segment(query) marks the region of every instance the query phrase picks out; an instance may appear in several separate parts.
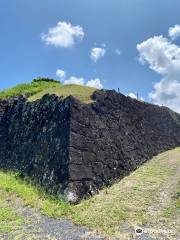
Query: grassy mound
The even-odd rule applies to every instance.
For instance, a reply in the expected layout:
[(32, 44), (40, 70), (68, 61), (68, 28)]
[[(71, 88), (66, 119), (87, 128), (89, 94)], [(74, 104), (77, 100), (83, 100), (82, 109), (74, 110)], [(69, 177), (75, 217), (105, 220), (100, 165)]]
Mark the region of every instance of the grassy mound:
[[(132, 238), (133, 230), (138, 226), (142, 226), (147, 231), (154, 232), (156, 239), (178, 239), (179, 234), (180, 198), (180, 148), (175, 149), (161, 154), (145, 164), (129, 176), (125, 177), (122, 181), (118, 182), (111, 187), (103, 190), (97, 195), (88, 200), (84, 200), (79, 204), (75, 206), (71, 206), (68, 204), (44, 193), (32, 185), (22, 180), (14, 173), (8, 173), (0, 172), (0, 189), (10, 194), (15, 193), (23, 199), (25, 205), (29, 205), (39, 209), (42, 213), (52, 217), (59, 217), (63, 216), (72, 220), (76, 223), (101, 230), (100, 232), (126, 240)], [(0, 216), (0, 225), (3, 220)], [(4, 195), (0, 194), (0, 202), (2, 197)], [(167, 231), (168, 228), (172, 231)]]
[(46, 94), (56, 94), (57, 96), (61, 96), (66, 97), (72, 95), (84, 103), (89, 103), (92, 101), (90, 97), (92, 94), (96, 89), (90, 87), (72, 84), (68, 85), (64, 85), (59, 82), (52, 79), (44, 78), (38, 78), (40, 79), (35, 79), (30, 83), (24, 84), (20, 84), (14, 87), (0, 92), (0, 100), (6, 99), (10, 97), (22, 95), (27, 96), (29, 101), (34, 101), (38, 99), (39, 99)]
[(45, 90), (34, 95), (27, 100), (32, 101), (34, 101), (41, 98), (43, 95), (48, 94), (54, 94), (58, 96), (61, 96), (66, 97), (71, 95), (75, 97), (81, 101), (81, 102), (85, 103), (89, 103), (93, 100), (89, 97), (93, 94), (92, 93), (97, 89), (89, 87), (80, 85), (70, 84), (68, 85), (63, 85), (55, 87), (48, 89)]
[(51, 88), (56, 87), (61, 85), (61, 83), (52, 79), (44, 78), (40, 78), (38, 79), (34, 79), (31, 83), (23, 84), (19, 84), (16, 86), (12, 88), (10, 88), (0, 92), (0, 99), (6, 99), (6, 98), (15, 96), (24, 95), (28, 97), (29, 97), (43, 91)]

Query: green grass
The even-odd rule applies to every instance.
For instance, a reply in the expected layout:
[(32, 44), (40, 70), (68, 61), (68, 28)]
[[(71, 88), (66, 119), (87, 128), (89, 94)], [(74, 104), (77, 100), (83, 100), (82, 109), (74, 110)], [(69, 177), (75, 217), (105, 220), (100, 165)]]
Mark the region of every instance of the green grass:
[(10, 97), (22, 95), (27, 96), (29, 101), (34, 101), (41, 98), (46, 94), (54, 94), (58, 96), (67, 97), (71, 95), (75, 97), (84, 103), (88, 103), (92, 102), (91, 95), (97, 89), (85, 86), (72, 84), (66, 85), (64, 85), (57, 81), (51, 79), (45, 78), (41, 78), (39, 79), (35, 79), (30, 83), (24, 84), (20, 84), (12, 88), (10, 88), (0, 92), (0, 100), (6, 99)]
[(5, 99), (9, 97), (17, 96), (22, 95), (28, 96), (28, 97), (36, 94), (45, 90), (52, 89), (50, 88), (56, 87), (61, 85), (61, 83), (60, 82), (45, 78), (41, 78), (39, 79), (35, 79), (30, 83), (24, 84), (20, 84), (12, 88), (10, 88), (0, 92), (0, 99)]
[(0, 192), (1, 196), (0, 194), (0, 234), (2, 234), (14, 231), (15, 230), (23, 224), (23, 220), (22, 216), (18, 215), (14, 210), (13, 208), (9, 207), (6, 201), (5, 200), (6, 195), (2, 192)]
[(92, 102), (92, 99), (90, 97), (96, 89), (94, 88), (89, 87), (80, 85), (68, 84), (70, 85), (63, 85), (49, 89), (43, 91), (37, 94), (36, 94), (29, 98), (29, 101), (34, 101), (38, 99), (42, 98), (43, 95), (48, 94), (54, 94), (58, 96), (63, 96), (64, 98), (69, 96), (71, 95), (78, 99), (82, 102), (84, 103), (88, 103)]
[(176, 208), (180, 209), (180, 182), (179, 180), (177, 190), (174, 196), (173, 197), (174, 200), (176, 204)]
[(23, 200), (25, 205), (33, 207), (37, 207), (43, 213), (47, 215), (52, 217), (55, 216), (61, 216), (65, 214), (71, 206), (63, 201), (62, 201), (53, 196), (51, 196), (42, 191), (38, 188), (32, 184), (28, 183), (28, 182), (23, 180), (19, 177), (17, 173), (9, 172), (9, 173), (0, 171), (0, 189), (2, 189), (10, 193), (16, 193), (19, 198), (20, 196)]
[[(88, 200), (83, 201), (78, 205), (73, 207), (73, 211), (70, 217), (77, 223), (84, 224), (93, 228), (97, 227), (102, 231), (110, 235), (114, 235), (122, 238), (121, 232), (123, 232), (122, 226), (125, 224), (129, 227), (145, 224), (152, 224), (156, 222), (158, 224), (161, 218), (161, 212), (158, 216), (151, 212), (150, 207), (157, 203), (156, 207), (160, 209), (158, 203), (159, 195), (165, 186), (169, 184), (173, 178), (176, 183), (179, 181), (180, 177), (177, 173), (177, 168), (180, 168), (180, 148), (175, 150), (162, 154), (145, 164), (129, 176), (124, 178), (123, 180), (109, 188), (104, 190), (99, 194)], [(165, 207), (166, 211), (164, 217), (169, 219), (169, 225), (171, 222), (171, 217), (177, 217), (180, 212), (177, 208), (178, 206), (177, 200), (170, 199), (171, 207), (172, 209)], [(169, 216), (172, 212), (174, 215)], [(162, 207), (162, 212), (165, 210)], [(168, 192), (168, 189), (164, 190)], [(177, 189), (173, 190), (177, 192)]]
[(178, 221), (180, 214), (179, 200), (180, 184), (180, 177), (179, 173), (180, 167), (180, 149), (179, 148), (161, 154), (145, 164), (129, 176), (126, 177), (112, 186), (103, 190), (97, 195), (87, 200), (83, 200), (80, 204), (73, 206), (46, 194), (39, 190), (34, 186), (18, 178), (15, 173), (10, 173), (0, 172), (0, 189), (3, 189), (10, 193), (15, 193), (22, 198), (25, 204), (39, 209), (42, 213), (52, 217), (65, 217), (72, 220), (74, 223), (85, 225), (91, 228), (95, 228), (105, 234), (118, 237), (121, 239), (128, 239), (130, 233), (126, 233), (124, 226), (127, 228), (134, 227), (144, 224), (157, 229), (158, 231), (169, 228), (178, 234)]
[(168, 202), (165, 205), (162, 212), (162, 217), (167, 218), (173, 218), (178, 212), (180, 216), (180, 179), (179, 182), (177, 184), (174, 195), (172, 195)]

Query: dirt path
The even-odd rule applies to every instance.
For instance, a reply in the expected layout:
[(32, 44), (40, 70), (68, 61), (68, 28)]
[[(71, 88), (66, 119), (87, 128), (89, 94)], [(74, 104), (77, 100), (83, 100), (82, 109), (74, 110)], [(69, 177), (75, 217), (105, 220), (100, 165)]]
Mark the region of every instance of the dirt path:
[[(113, 238), (115, 237), (110, 238), (104, 237), (99, 234), (97, 230), (92, 231), (86, 227), (76, 225), (70, 221), (62, 218), (60, 219), (55, 218), (51, 218), (40, 213), (38, 209), (32, 208), (25, 206), (21, 198), (17, 197), (16, 194), (10, 194), (1, 189), (0, 188), (0, 193), (7, 197), (5, 199), (7, 206), (11, 208), (15, 212), (19, 215), (23, 217), (24, 223), (18, 227), (15, 231), (1, 235), (0, 233), (0, 240), (121, 240), (118, 238)], [(143, 234), (141, 236), (137, 236), (132, 240), (154, 240), (147, 234)]]
[[(78, 206), (74, 206), (72, 212), (68, 213), (71, 219), (82, 224), (86, 224), (93, 229), (101, 229), (101, 231), (115, 236), (120, 240), (180, 240), (180, 207), (179, 203), (180, 185), (180, 148), (163, 153), (148, 162), (129, 176), (118, 182), (111, 187), (100, 192), (100, 194), (84, 202)], [(34, 190), (30, 191), (26, 185), (23, 187), (18, 185), (15, 178), (9, 177), (6, 181), (6, 176), (2, 175), (0, 183), (1, 184), (0, 193), (0, 232), (5, 232), (1, 225), (6, 224), (6, 211), (1, 211), (1, 208), (8, 208), (22, 217), (23, 221), (19, 225), (15, 225), (15, 230), (6, 231), (9, 232), (0, 236), (0, 240), (80, 240), (107, 240), (97, 231), (92, 231), (86, 227), (78, 226), (69, 221), (62, 218), (58, 219), (45, 216), (40, 212), (42, 202), (37, 207), (36, 204), (41, 196), (36, 195), (32, 205), (34, 208), (24, 206), (24, 202), (11, 190), (12, 184), (21, 188), (24, 192), (28, 191), (32, 194), (27, 197), (32, 196)], [(137, 228), (142, 230), (142, 234), (137, 234)], [(55, 207), (50, 203), (47, 208)], [(46, 205), (43, 205), (43, 211), (45, 212)], [(115, 238), (108, 238), (111, 240), (115, 240)], [(5, 184), (7, 180), (10, 184)], [(9, 223), (12, 222), (10, 217)]]
[[(22, 200), (13, 194), (7, 196), (6, 200), (8, 207), (12, 208), (18, 215), (22, 216), (24, 220), (24, 224), (20, 226), (17, 230), (12, 233), (8, 233), (0, 236), (0, 240), (105, 240), (106, 238), (99, 235), (98, 232), (94, 232), (85, 227), (78, 226), (67, 220), (63, 219), (56, 219), (45, 216), (41, 214), (38, 210), (28, 207), (24, 206)], [(0, 192), (2, 195), (2, 189)]]

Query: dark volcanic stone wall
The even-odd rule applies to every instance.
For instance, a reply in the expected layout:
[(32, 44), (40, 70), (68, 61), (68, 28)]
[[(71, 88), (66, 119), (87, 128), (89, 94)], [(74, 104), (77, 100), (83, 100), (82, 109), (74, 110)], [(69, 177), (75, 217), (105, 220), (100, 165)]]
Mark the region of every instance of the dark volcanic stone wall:
[(84, 105), (77, 103), (72, 106), (71, 112), (70, 135), (69, 189), (78, 196), (83, 196), (87, 194), (92, 194), (105, 185), (111, 184), (116, 180), (128, 174), (153, 156), (161, 152), (175, 147), (180, 145), (180, 115), (173, 112), (167, 108), (140, 102), (116, 93), (115, 91), (100, 91), (93, 94), (94, 103), (89, 105)]
[(7, 102), (0, 102), (0, 113), (2, 112), (0, 120), (0, 167), (4, 169), (12, 169), (19, 170), (27, 174), (49, 191), (59, 194), (64, 193), (67, 197), (69, 201), (76, 202), (85, 196), (93, 194), (106, 185), (112, 184), (115, 180), (123, 177), (138, 167), (153, 156), (161, 152), (175, 147), (180, 146), (180, 115), (175, 113), (167, 108), (153, 105), (137, 101), (119, 94), (114, 91), (96, 91), (92, 97), (94, 102), (90, 104), (83, 104), (71, 96), (64, 100), (55, 96), (44, 96), (42, 99), (32, 103), (26, 102), (23, 98), (11, 100)]
[(17, 170), (28, 175), (33, 178), (35, 182), (45, 187), (48, 191), (52, 192), (61, 193), (64, 189), (68, 181), (68, 159), (69, 129), (69, 101), (68, 99), (64, 101), (55, 96), (44, 96), (42, 99), (32, 103), (27, 102), (22, 98), (9, 100), (10, 104), (0, 122), (0, 132), (3, 132), (0, 136), (0, 167), (4, 169), (10, 169)]

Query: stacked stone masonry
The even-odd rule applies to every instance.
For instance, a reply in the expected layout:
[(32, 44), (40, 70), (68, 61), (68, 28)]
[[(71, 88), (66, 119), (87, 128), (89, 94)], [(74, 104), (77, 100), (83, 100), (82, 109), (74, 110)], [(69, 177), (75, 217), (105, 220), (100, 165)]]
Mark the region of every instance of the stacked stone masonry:
[(82, 104), (78, 100), (71, 96), (65, 99), (60, 98), (54, 95), (46, 95), (41, 99), (34, 102), (29, 102), (22, 98), (10, 99), (0, 102), (0, 167), (3, 169), (17, 170), (31, 177), (34, 181), (42, 186), (48, 191), (65, 196), (72, 202), (77, 202), (84, 197), (92, 195), (100, 190), (104, 186), (110, 185), (115, 181), (124, 177), (158, 153), (180, 146), (180, 115), (167, 108), (145, 103), (135, 100), (113, 91), (106, 91), (103, 90), (95, 92), (92, 96), (92, 103), (88, 104)]

